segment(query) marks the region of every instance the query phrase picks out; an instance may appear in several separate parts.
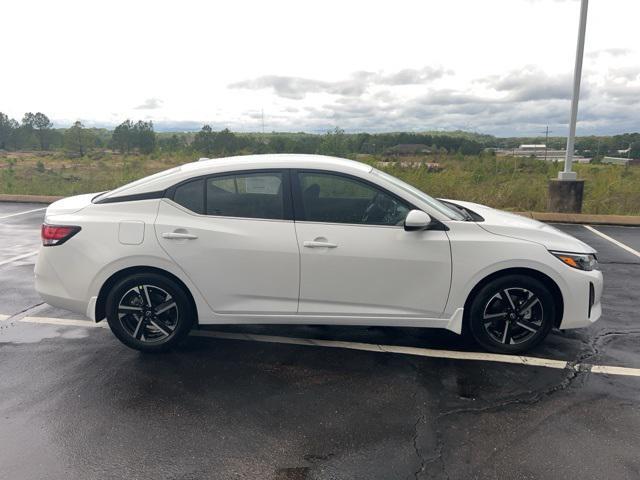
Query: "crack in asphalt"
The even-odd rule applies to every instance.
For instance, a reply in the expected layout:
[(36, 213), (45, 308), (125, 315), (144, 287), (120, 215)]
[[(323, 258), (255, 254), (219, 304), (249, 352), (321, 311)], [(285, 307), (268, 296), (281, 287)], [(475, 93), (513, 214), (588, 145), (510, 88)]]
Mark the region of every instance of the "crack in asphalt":
[(426, 473), (427, 467), (435, 462), (439, 462), (440, 466), (440, 469), (447, 480), (450, 478), (446, 468), (443, 456), (444, 442), (440, 428), (435, 424), (436, 441), (437, 443), (435, 453), (432, 457), (426, 458), (420, 453), (417, 444), (417, 439), (419, 434), (418, 429), (419, 423), (426, 423), (426, 415), (423, 414), (418, 420), (415, 425), (414, 448), (421, 461), (420, 467), (414, 474), (414, 478), (417, 480), (422, 474)]
[(640, 330), (636, 329), (630, 329), (626, 330), (605, 330), (592, 337), (587, 341), (582, 341), (587, 347), (589, 351), (582, 351), (577, 354), (575, 360), (567, 362), (566, 374), (561, 382), (546, 389), (541, 391), (532, 391), (526, 392), (527, 398), (522, 398), (522, 394), (499, 403), (483, 407), (455, 409), (439, 414), (437, 418), (462, 413), (483, 412), (502, 408), (510, 405), (519, 404), (523, 404), (532, 405), (557, 392), (562, 391), (568, 388), (584, 374), (590, 373), (592, 365), (584, 362), (589, 359), (596, 356), (600, 353), (598, 346), (602, 344), (608, 338), (613, 336), (628, 335), (640, 335)]
[[(452, 409), (441, 413), (437, 415), (434, 421), (436, 426), (437, 440), (437, 456), (429, 462), (424, 463), (425, 467), (436, 460), (440, 461), (443, 474), (448, 479), (450, 478), (446, 470), (446, 463), (443, 456), (445, 443), (441, 433), (441, 427), (439, 426), (441, 419), (455, 415), (471, 413), (483, 413), (491, 411), (499, 411), (507, 407), (515, 405), (533, 405), (538, 403), (557, 392), (566, 390), (568, 388), (583, 375), (588, 373), (589, 368), (576, 369), (577, 362), (570, 362), (565, 370), (567, 372), (561, 382), (546, 389), (541, 391), (529, 391), (515, 397), (496, 403), (482, 407), (462, 408)], [(490, 455), (489, 459), (496, 453), (495, 452)], [(416, 474), (415, 479), (419, 478)]]
[[(435, 430), (437, 446), (435, 455), (426, 458), (418, 445), (418, 441), (420, 434), (419, 428), (421, 424), (426, 424), (427, 419), (427, 415), (424, 402), (422, 402), (421, 412), (414, 424), (413, 430), (412, 443), (413, 449), (418, 460), (418, 467), (414, 472), (414, 478), (418, 480), (420, 476), (427, 471), (427, 467), (437, 461), (439, 461), (442, 472), (448, 480), (449, 476), (446, 470), (446, 466), (443, 460), (443, 450), (444, 444), (442, 440), (442, 435), (436, 423)], [(409, 365), (416, 375), (421, 375), (421, 371), (418, 365), (416, 365), (411, 357), (404, 358), (405, 363)], [(421, 389), (418, 382), (416, 382), (416, 388), (412, 396), (415, 402)]]
[(578, 379), (582, 373), (588, 373), (591, 368), (576, 368), (577, 363), (569, 362), (568, 367), (564, 370), (568, 373), (564, 377), (561, 382), (541, 391), (532, 390), (500, 402), (482, 407), (473, 407), (453, 409), (440, 414), (435, 418), (439, 419), (453, 415), (468, 413), (481, 413), (489, 411), (498, 410), (513, 405), (532, 405), (537, 403), (557, 392), (562, 391), (570, 387), (572, 383)]
[[(501, 401), (480, 407), (474, 407), (456, 408), (439, 413), (435, 418), (433, 423), (435, 427), (437, 446), (435, 450), (435, 455), (429, 458), (424, 457), (417, 444), (420, 424), (427, 421), (424, 411), (414, 424), (413, 447), (420, 461), (420, 468), (413, 474), (416, 480), (426, 472), (428, 466), (436, 462), (440, 462), (442, 472), (446, 478), (450, 478), (446, 470), (446, 463), (444, 459), (444, 452), (445, 444), (440, 425), (442, 419), (453, 416), (470, 413), (483, 413), (493, 411), (499, 411), (508, 407), (518, 405), (534, 405), (555, 394), (569, 388), (580, 379), (586, 379), (591, 369), (591, 365), (581, 363), (585, 360), (599, 353), (597, 345), (611, 335), (640, 334), (640, 330), (631, 330), (627, 331), (616, 330), (602, 332), (583, 343), (587, 345), (587, 349), (578, 353), (573, 361), (568, 361), (564, 376), (560, 382), (542, 390), (531, 390)], [(409, 362), (413, 367), (417, 369), (413, 362)]]
[(416, 455), (420, 462), (419, 468), (414, 472), (414, 478), (417, 480), (420, 473), (422, 473), (426, 468), (427, 463), (424, 458), (417, 444), (419, 434), (418, 425), (423, 422), (427, 419), (424, 413), (420, 415), (414, 425), (413, 446)]
[(565, 370), (565, 374), (560, 382), (540, 391), (532, 390), (508, 399), (480, 407), (455, 408), (438, 414), (434, 420), (437, 442), (436, 455), (428, 459), (424, 458), (417, 446), (418, 430), (421, 423), (426, 423), (424, 412), (415, 423), (415, 433), (413, 439), (413, 446), (421, 462), (420, 469), (413, 474), (416, 479), (425, 472), (429, 464), (440, 461), (443, 472), (448, 479), (443, 454), (445, 445), (441, 433), (440, 420), (452, 416), (470, 413), (482, 413), (501, 410), (514, 405), (534, 405), (556, 393), (566, 390), (579, 380), (586, 379), (591, 370), (591, 365), (583, 362), (600, 354), (600, 346), (611, 337), (627, 335), (640, 335), (640, 330), (636, 329), (603, 330), (587, 340), (581, 342), (587, 347), (578, 353), (573, 361), (569, 361)]
[(603, 330), (599, 332), (594, 336), (590, 338), (588, 342), (583, 342), (590, 347), (591, 351), (579, 359), (580, 362), (596, 357), (601, 353), (600, 346), (610, 338), (612, 337), (626, 335), (640, 335), (640, 329), (618, 329), (614, 330)]

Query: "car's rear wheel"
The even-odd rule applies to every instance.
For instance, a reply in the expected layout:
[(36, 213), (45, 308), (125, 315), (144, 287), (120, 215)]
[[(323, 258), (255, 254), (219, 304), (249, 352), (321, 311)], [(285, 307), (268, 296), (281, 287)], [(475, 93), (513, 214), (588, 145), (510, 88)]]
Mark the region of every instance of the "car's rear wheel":
[(106, 301), (107, 320), (115, 336), (126, 345), (134, 349), (147, 352), (164, 351), (178, 344), (189, 332), (193, 323), (194, 312), (188, 297), (182, 286), (170, 278), (154, 273), (141, 273), (128, 276), (115, 284), (108, 294)]
[(530, 349), (539, 344), (547, 335), (554, 324), (556, 312), (554, 299), (548, 288), (536, 278), (523, 275), (509, 275), (494, 279), (480, 289), (472, 300), (469, 318), (471, 332), (475, 340), (485, 349), (497, 353), (520, 353)]

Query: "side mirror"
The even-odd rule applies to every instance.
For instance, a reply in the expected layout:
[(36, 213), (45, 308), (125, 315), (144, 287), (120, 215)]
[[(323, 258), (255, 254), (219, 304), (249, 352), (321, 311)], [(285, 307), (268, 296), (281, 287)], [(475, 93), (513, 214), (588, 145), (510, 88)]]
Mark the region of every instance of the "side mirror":
[(407, 215), (404, 222), (404, 227), (405, 231), (416, 231), (423, 230), (427, 229), (430, 224), (432, 220), (430, 216), (426, 213), (420, 210), (411, 210)]

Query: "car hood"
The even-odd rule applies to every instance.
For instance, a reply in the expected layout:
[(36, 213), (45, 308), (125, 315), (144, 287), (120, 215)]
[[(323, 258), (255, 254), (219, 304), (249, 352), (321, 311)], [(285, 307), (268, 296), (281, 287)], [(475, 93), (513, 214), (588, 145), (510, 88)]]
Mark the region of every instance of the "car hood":
[(587, 244), (564, 232), (550, 225), (516, 214), (499, 210), (480, 204), (469, 202), (453, 200), (444, 200), (471, 210), (483, 217), (484, 221), (476, 223), (482, 228), (491, 233), (539, 243), (549, 250), (579, 253), (596, 253), (596, 250)]

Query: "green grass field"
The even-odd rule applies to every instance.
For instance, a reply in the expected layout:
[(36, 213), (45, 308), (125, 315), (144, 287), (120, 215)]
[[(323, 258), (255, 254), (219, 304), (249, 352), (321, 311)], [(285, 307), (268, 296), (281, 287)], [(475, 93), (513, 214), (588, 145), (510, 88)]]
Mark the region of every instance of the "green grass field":
[[(440, 163), (442, 169), (438, 172), (430, 172), (424, 167), (384, 167), (385, 171), (410, 183), (433, 196), (472, 201), (503, 209), (537, 211), (546, 211), (548, 179), (555, 178), (561, 166), (531, 159), (487, 156), (436, 155), (424, 158), (428, 161)], [(34, 152), (8, 152), (0, 155), (0, 193), (54, 195), (66, 196), (83, 193), (107, 190), (164, 169), (195, 160), (193, 156), (185, 154), (162, 155), (158, 154), (125, 156), (109, 152), (94, 152), (85, 158), (70, 158), (61, 152), (48, 153)], [(583, 213), (640, 215), (640, 167), (625, 167), (610, 165), (575, 165), (579, 177), (586, 180)], [(359, 155), (357, 159), (375, 165), (380, 159), (373, 156)]]

